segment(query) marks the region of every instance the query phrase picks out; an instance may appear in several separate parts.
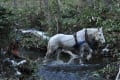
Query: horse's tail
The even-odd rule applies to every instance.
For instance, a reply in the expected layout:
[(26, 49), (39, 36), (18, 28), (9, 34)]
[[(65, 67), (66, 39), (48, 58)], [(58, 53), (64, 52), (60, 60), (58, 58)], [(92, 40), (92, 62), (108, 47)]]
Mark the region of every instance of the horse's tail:
[(23, 30), (25, 29), (18, 29), (20, 30), (16, 30), (22, 32), (23, 34), (30, 33), (31, 33), (40, 38), (42, 37), (42, 39), (47, 40), (49, 40), (51, 38), (45, 34), (48, 34), (42, 31), (40, 31), (33, 29)]

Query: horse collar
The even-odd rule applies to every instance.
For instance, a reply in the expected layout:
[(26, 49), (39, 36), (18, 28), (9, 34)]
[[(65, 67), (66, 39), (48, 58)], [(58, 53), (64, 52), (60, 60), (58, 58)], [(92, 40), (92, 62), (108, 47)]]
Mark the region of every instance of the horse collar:
[(94, 42), (91, 43), (89, 40), (87, 32), (87, 29), (85, 29), (85, 40), (80, 42), (77, 40), (77, 34), (76, 33), (73, 35), (75, 40), (75, 44), (74, 47), (77, 48), (81, 46), (82, 44), (87, 43), (88, 43), (88, 44), (92, 49), (93, 47)]
[(90, 43), (88, 37), (87, 30), (86, 28), (85, 31), (85, 40), (89, 45)]
[(78, 42), (77, 38), (77, 34), (76, 33), (73, 35), (75, 40), (75, 44), (74, 47), (77, 48), (79, 47), (86, 42), (85, 40), (80, 42)]

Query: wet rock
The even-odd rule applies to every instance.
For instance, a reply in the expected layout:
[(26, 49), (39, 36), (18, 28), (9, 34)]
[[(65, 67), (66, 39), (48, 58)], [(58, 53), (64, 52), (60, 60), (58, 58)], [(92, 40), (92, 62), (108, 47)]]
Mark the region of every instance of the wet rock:
[(73, 73), (60, 71), (58, 72), (52, 71), (48, 71), (43, 68), (41, 69), (40, 70), (39, 75), (41, 76), (46, 80), (79, 80), (79, 78)]
[(44, 80), (105, 80), (103, 78), (97, 77), (99, 78), (92, 76), (92, 74), (90, 70), (89, 72), (87, 71), (73, 72), (67, 72), (60, 70), (62, 71), (52, 71), (46, 70), (43, 66), (39, 71), (38, 75)]
[(63, 61), (61, 60), (58, 60), (54, 61), (50, 61), (45, 64), (45, 65), (49, 65), (53, 66), (58, 65), (67, 64)]
[(99, 69), (105, 66), (106, 65), (94, 64), (84, 64), (74, 65), (70, 65), (66, 64), (64, 65), (47, 65), (44, 67), (48, 70), (50, 70), (57, 71), (55, 70), (59, 71), (61, 70), (68, 71), (74, 71), (72, 72), (77, 71), (90, 70), (88, 69), (93, 70)]

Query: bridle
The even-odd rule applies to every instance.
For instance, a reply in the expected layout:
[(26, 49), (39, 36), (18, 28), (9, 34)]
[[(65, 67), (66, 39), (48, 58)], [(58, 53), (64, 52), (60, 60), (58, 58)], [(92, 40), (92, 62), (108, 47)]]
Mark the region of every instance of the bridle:
[(87, 29), (85, 29), (85, 40), (80, 42), (77, 40), (77, 34), (76, 33), (73, 35), (75, 40), (75, 45), (74, 46), (75, 48), (79, 48), (82, 44), (87, 43), (91, 49), (96, 49), (98, 44), (98, 43), (93, 36), (93, 39), (92, 37), (90, 41), (90, 37), (87, 31)]
[[(93, 37), (91, 41), (89, 38), (89, 36), (87, 32), (87, 29), (85, 29), (85, 40), (87, 44), (88, 42), (88, 46), (89, 45), (91, 49), (96, 49), (98, 45), (98, 41), (95, 40), (95, 37)], [(96, 34), (95, 33), (95, 35), (96, 35)]]

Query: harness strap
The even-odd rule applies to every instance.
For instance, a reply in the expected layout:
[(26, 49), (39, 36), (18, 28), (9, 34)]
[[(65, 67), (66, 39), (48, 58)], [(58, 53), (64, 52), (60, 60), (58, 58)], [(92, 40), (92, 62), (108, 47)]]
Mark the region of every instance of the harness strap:
[(74, 35), (73, 35), (75, 40), (75, 44), (74, 47), (77, 48), (81, 46), (82, 44), (86, 42), (87, 41), (84, 41), (78, 42), (77, 38), (77, 34), (75, 32)]
[(94, 45), (95, 44), (93, 40), (92, 43), (89, 39), (87, 32), (87, 29), (85, 29), (85, 41), (78, 42), (77, 38), (77, 34), (75, 32), (73, 35), (75, 40), (75, 44), (74, 47), (77, 48), (81, 46), (82, 44), (86, 42), (87, 44), (88, 42), (88, 44), (92, 49)]
[(77, 34), (75, 33), (73, 34), (75, 41), (75, 47), (78, 43), (77, 38)]
[(90, 42), (88, 38), (87, 29), (85, 29), (85, 40), (89, 45), (90, 43)]

